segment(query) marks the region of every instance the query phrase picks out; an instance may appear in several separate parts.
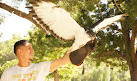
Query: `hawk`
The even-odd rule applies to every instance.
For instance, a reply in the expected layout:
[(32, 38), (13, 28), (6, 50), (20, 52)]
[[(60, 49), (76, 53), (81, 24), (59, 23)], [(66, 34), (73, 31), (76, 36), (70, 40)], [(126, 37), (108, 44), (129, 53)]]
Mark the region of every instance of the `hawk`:
[(103, 20), (97, 22), (92, 26), (95, 26), (86, 30), (82, 27), (73, 19), (69, 13), (62, 8), (51, 2), (42, 0), (38, 0), (35, 2), (29, 2), (33, 5), (30, 7), (26, 7), (31, 9), (33, 10), (29, 12), (33, 12), (33, 16), (36, 20), (42, 27), (46, 31), (50, 33), (56, 37), (63, 40), (74, 40), (74, 42), (68, 51), (70, 54), (70, 56), (69, 56), (72, 63), (73, 64), (77, 65), (77, 66), (81, 65), (87, 55), (92, 51), (95, 46), (95, 40), (94, 42), (97, 33), (102, 29), (112, 24), (117, 21), (122, 20), (123, 20), (126, 15), (127, 14), (123, 14), (119, 15), (109, 18), (107, 18)]

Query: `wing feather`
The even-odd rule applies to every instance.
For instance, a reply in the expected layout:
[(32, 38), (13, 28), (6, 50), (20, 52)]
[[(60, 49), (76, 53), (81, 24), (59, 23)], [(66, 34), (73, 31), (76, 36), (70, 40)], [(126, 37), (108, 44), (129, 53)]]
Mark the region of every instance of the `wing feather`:
[[(95, 36), (91, 36), (88, 32), (88, 35), (84, 28), (81, 27), (70, 15), (70, 14), (63, 9), (52, 3), (50, 2), (42, 1), (40, 2), (35, 3), (33, 7), (33, 11), (35, 12), (35, 16), (36, 16), (38, 21), (42, 23), (43, 28), (47, 29), (47, 31), (48, 31), (52, 34), (58, 38), (60, 38), (66, 40), (72, 40), (76, 39), (75, 40), (71, 48), (70, 47), (70, 52), (71, 52), (80, 48), (81, 47), (83, 47), (88, 42), (92, 40), (94, 40)], [(119, 15), (109, 18), (105, 19), (102, 21), (97, 22), (95, 25), (96, 25), (92, 30), (95, 34), (99, 32), (99, 31), (107, 26), (112, 24), (117, 21), (123, 19), (123, 16), (127, 16), (124, 14), (120, 15)]]
[(61, 38), (65, 39), (66, 40), (73, 40), (75, 37), (77, 30), (82, 31), (83, 31), (83, 29), (70, 15), (70, 14), (63, 9), (54, 4), (50, 2), (47, 2), (43, 1), (39, 3), (38, 2), (37, 6), (33, 6), (33, 8), (35, 12), (36, 15), (40, 18), (41, 18), (42, 21), (49, 26), (49, 29), (53, 31), (55, 34)]
[(108, 26), (114, 23), (115, 22), (120, 21), (118, 20), (123, 20), (125, 15), (126, 16), (128, 15), (126, 14), (120, 14), (122, 15), (117, 15), (113, 17), (104, 19), (104, 20), (96, 24), (96, 26), (91, 30), (95, 33), (97, 33), (102, 29), (103, 29)]

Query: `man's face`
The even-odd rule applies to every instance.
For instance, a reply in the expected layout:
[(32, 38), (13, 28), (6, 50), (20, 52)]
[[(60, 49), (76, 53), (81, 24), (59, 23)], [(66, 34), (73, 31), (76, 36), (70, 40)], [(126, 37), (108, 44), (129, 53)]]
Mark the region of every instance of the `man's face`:
[(33, 61), (34, 53), (33, 55), (34, 51), (30, 43), (25, 43), (25, 45), (21, 47), (21, 53), (23, 58), (27, 60)]

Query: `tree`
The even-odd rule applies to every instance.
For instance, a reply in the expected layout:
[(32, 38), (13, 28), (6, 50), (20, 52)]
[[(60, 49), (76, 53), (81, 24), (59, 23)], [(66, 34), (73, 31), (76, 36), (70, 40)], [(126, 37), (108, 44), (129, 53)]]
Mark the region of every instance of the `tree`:
[[(125, 70), (130, 69), (131, 81), (137, 81), (137, 57), (135, 45), (135, 41), (137, 30), (137, 18), (136, 20), (137, 14), (136, 15), (137, 11), (136, 12), (137, 5), (136, 0), (109, 0), (107, 4), (100, 4), (102, 3), (97, 1), (99, 0), (90, 1), (86, 0), (78, 0), (80, 1), (74, 0), (68, 0), (63, 1), (57, 0), (53, 0), (53, 2), (63, 7), (68, 11), (69, 11), (72, 16), (81, 26), (85, 28), (88, 27), (92, 27), (91, 24), (103, 18), (110, 17), (115, 15), (119, 13), (126, 13), (130, 16), (128, 17), (127, 17), (125, 21), (122, 21), (120, 22), (121, 26), (113, 25), (108, 27), (110, 27), (111, 28), (107, 28), (107, 30), (99, 32), (97, 36), (97, 37), (100, 41), (98, 44), (98, 46), (96, 52), (90, 54), (90, 57), (92, 57), (92, 60), (96, 60), (98, 66), (102, 61), (108, 64), (111, 64), (111, 66), (121, 66), (121, 69)], [(14, 14), (27, 19), (34, 23), (37, 27), (41, 28), (39, 24), (32, 19), (31, 13), (27, 14), (22, 12), (3, 3), (0, 3), (0, 8), (2, 8), (12, 13), (14, 10)]]
[[(137, 73), (136, 66), (137, 61), (136, 59), (137, 57), (135, 44), (136, 32), (137, 25), (136, 16), (137, 18), (136, 11), (136, 5), (135, 0), (131, 1), (123, 0), (113, 0), (115, 1), (111, 1), (105, 6), (109, 7), (109, 14), (108, 12), (107, 16), (114, 15), (119, 12), (129, 13), (129, 17), (127, 17), (125, 21), (121, 21), (121, 28), (116, 25), (113, 25), (108, 28), (106, 33), (103, 32), (103, 31), (98, 34), (98, 38), (101, 40), (98, 45), (97, 50), (97, 54), (90, 55), (93, 57), (95, 57), (95, 61), (96, 59), (99, 65), (100, 60), (101, 61), (108, 63), (106, 64), (111, 64), (113, 66), (121, 66), (121, 69), (126, 70), (129, 68), (131, 77), (131, 81), (137, 81)], [(104, 14), (103, 16), (105, 16)]]

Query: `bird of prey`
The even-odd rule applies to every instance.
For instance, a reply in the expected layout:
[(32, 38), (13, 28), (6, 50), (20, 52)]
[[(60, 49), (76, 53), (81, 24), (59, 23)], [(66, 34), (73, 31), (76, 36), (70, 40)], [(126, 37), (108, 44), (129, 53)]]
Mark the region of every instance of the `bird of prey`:
[(74, 42), (70, 48), (69, 50), (70, 56), (69, 56), (72, 63), (78, 66), (79, 65), (81, 65), (86, 56), (92, 51), (95, 46), (95, 40), (94, 42), (97, 33), (102, 29), (112, 24), (117, 21), (121, 20), (127, 15), (125, 14), (118, 15), (110, 18), (107, 18), (103, 20), (96, 22), (93, 28), (91, 28), (87, 29), (87, 31), (82, 27), (73, 19), (69, 13), (62, 8), (53, 3), (48, 1), (49, 2), (42, 0), (38, 0), (35, 2), (29, 2), (33, 5), (30, 7), (26, 7), (31, 9), (33, 10), (29, 12), (33, 12), (33, 16), (36, 20), (42, 27), (44, 29), (49, 32), (56, 37), (60, 39), (67, 40), (74, 40)]

